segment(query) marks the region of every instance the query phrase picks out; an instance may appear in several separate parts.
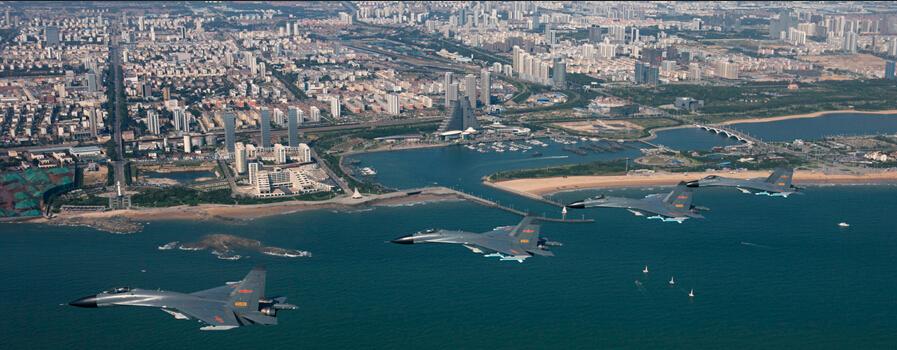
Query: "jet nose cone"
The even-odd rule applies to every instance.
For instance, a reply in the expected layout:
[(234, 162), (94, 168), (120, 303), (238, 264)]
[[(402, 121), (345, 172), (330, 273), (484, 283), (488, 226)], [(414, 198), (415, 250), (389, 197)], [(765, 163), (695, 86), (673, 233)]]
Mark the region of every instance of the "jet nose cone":
[(585, 207), (585, 203), (581, 201), (580, 202), (576, 202), (565, 205), (569, 208), (580, 209), (586, 208)]
[(392, 243), (399, 244), (413, 244), (414, 242), (413, 236), (409, 235), (410, 236), (403, 236), (395, 239), (391, 241)]
[(696, 181), (690, 181), (686, 183), (686, 186), (689, 187), (699, 187), (699, 181), (695, 180)]
[(91, 308), (97, 308), (97, 299), (95, 295), (92, 295), (75, 300), (69, 303), (69, 305), (78, 307)]

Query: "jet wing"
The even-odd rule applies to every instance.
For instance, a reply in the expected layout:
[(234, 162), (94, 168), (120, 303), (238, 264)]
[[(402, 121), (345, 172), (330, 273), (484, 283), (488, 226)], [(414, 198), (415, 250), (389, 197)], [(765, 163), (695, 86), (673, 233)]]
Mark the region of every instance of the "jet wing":
[(163, 309), (174, 309), (183, 314), (201, 321), (209, 325), (201, 329), (206, 330), (224, 330), (239, 327), (241, 325), (233, 311), (221, 302), (210, 301), (184, 300), (186, 301), (176, 303), (173, 305), (166, 305)]
[(199, 297), (209, 299), (221, 300), (225, 300), (229, 298), (230, 294), (236, 286), (236, 284), (229, 284), (227, 285), (213, 288), (195, 292), (190, 294)]
[(484, 248), (484, 249), (494, 251), (506, 255), (517, 256), (526, 255), (530, 255), (523, 247), (508, 240), (496, 239), (486, 239), (474, 242), (473, 242), (476, 246)]

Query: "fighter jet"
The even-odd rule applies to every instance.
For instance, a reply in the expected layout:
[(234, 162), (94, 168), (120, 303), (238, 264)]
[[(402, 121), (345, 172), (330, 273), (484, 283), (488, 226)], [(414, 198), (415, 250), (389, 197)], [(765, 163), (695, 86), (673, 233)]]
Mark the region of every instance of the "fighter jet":
[(793, 172), (793, 168), (776, 168), (770, 176), (765, 179), (751, 179), (745, 180), (711, 175), (699, 180), (691, 181), (686, 184), (690, 187), (711, 187), (715, 186), (730, 187), (735, 187), (744, 193), (749, 194), (762, 195), (787, 198), (790, 194), (803, 194), (800, 192), (796, 192), (800, 189), (792, 184)]
[(680, 182), (675, 189), (668, 194), (651, 194), (642, 199), (612, 197), (601, 195), (581, 201), (568, 204), (567, 207), (580, 209), (584, 208), (599, 207), (625, 208), (637, 216), (645, 216), (644, 212), (655, 214), (646, 219), (656, 219), (665, 222), (675, 222), (680, 223), (689, 218), (705, 218), (698, 211), (709, 209), (692, 205), (692, 190), (686, 186), (685, 182)]
[(549, 256), (555, 255), (547, 247), (552, 246), (558, 246), (562, 244), (555, 242), (551, 242), (544, 238), (540, 238), (540, 226), (535, 223), (538, 219), (527, 215), (517, 226), (502, 226), (481, 234), (461, 231), (445, 230), (427, 230), (392, 240), (393, 243), (402, 244), (441, 243), (460, 244), (478, 254), (482, 254), (486, 257), (497, 257), (501, 261), (517, 261), (521, 263), (526, 259), (534, 255)]
[(111, 306), (142, 306), (158, 308), (180, 320), (193, 318), (207, 325), (200, 330), (227, 330), (241, 326), (257, 324), (264, 325), (277, 325), (277, 311), (297, 309), (295, 305), (285, 303), (286, 297), (264, 298), (266, 273), (265, 268), (257, 267), (249, 272), (243, 280), (236, 282), (229, 282), (225, 285), (188, 294), (158, 290), (148, 290), (124, 287), (116, 288), (70, 302), (72, 306), (91, 308)]

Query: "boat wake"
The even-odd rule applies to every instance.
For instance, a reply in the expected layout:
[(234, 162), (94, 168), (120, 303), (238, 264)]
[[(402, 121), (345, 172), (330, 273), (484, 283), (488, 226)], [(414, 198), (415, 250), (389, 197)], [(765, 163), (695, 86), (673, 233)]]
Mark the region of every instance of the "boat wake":
[(759, 244), (749, 242), (745, 242), (744, 241), (740, 242), (741, 245), (755, 247), (765, 249), (773, 249), (773, 247)]

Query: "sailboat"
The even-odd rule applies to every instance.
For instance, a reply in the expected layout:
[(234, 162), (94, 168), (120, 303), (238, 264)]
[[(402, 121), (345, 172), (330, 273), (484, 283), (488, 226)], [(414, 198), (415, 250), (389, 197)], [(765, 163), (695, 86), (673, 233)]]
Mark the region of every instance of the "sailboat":
[(691, 289), (688, 295), (689, 297), (693, 298), (695, 296), (694, 291), (695, 290)]
[(669, 282), (670, 285), (675, 285), (675, 281), (673, 277), (672, 276)]
[(646, 274), (649, 273), (649, 270), (647, 265), (646, 264), (642, 272)]

